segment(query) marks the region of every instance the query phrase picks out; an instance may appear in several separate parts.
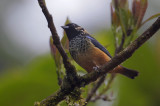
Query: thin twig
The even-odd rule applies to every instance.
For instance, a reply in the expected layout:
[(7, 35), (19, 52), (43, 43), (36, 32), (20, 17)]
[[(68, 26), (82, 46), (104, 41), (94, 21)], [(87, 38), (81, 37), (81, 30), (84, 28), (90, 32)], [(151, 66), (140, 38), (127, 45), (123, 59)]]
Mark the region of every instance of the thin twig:
[(68, 57), (62, 46), (61, 41), (60, 43), (60, 39), (58, 35), (54, 24), (53, 21), (52, 15), (50, 14), (46, 6), (45, 0), (38, 0), (38, 1), (43, 13), (45, 16), (48, 23), (48, 26), (51, 32), (53, 40), (55, 40), (53, 42), (54, 44), (57, 48), (61, 55), (63, 59), (64, 65), (66, 69), (67, 70), (71, 68), (73, 69), (71, 70), (75, 70), (74, 66), (72, 65), (71, 64), (68, 60)]
[(118, 47), (118, 41), (117, 36), (115, 32), (115, 29), (113, 27), (115, 26), (110, 27), (112, 28), (113, 36), (114, 36), (115, 44), (114, 44), (117, 49)]
[(96, 96), (89, 101), (94, 102), (100, 99), (104, 100), (105, 101), (111, 101), (115, 99), (111, 99), (108, 95), (102, 95), (100, 96)]
[[(83, 87), (88, 84), (94, 81), (98, 78), (102, 76), (111, 70), (115, 67), (120, 64), (126, 60), (130, 57), (131, 57), (134, 52), (140, 47), (149, 39), (159, 30), (160, 26), (160, 16), (153, 24), (153, 26), (152, 24), (150, 28), (149, 28), (140, 36), (134, 41), (126, 48), (114, 57), (98, 71), (92, 71), (92, 72), (81, 77), (76, 84), (71, 87), (73, 87), (75, 88), (75, 86), (81, 88), (79, 87)], [(68, 94), (74, 90), (74, 89), (72, 89), (68, 87), (68, 88), (63, 89), (65, 90), (60, 90), (53, 95), (52, 95), (41, 102), (41, 105), (44, 106), (54, 106), (49, 104), (52, 104), (57, 105), (60, 101), (64, 100), (64, 97), (68, 95)]]
[[(109, 81), (106, 87), (100, 94), (95, 96), (94, 98), (94, 102), (96, 99), (100, 99), (101, 97), (105, 97), (101, 95), (105, 94), (105, 92), (107, 92), (110, 88), (112, 83), (116, 76), (116, 74), (111, 74), (111, 78), (110, 76)], [(115, 54), (115, 55), (119, 53), (119, 52), (123, 50), (123, 46), (125, 42), (125, 34), (123, 33), (120, 45), (118, 46), (114, 46), (116, 47)], [(88, 103), (91, 98), (91, 97), (88, 99), (89, 100), (85, 102)], [(101, 82), (99, 83), (101, 84), (105, 81)], [(100, 86), (97, 88), (98, 89)], [(94, 95), (90, 95), (92, 96)], [(93, 87), (93, 89), (94, 89), (94, 88)], [(95, 91), (96, 93), (96, 90)], [(93, 94), (94, 94), (94, 93), (93, 92)], [(88, 95), (88, 97), (89, 97), (89, 96)], [(102, 99), (103, 99), (104, 98), (102, 98)]]
[(111, 85), (115, 78), (116, 74), (112, 74), (109, 80), (107, 85), (99, 95), (100, 96), (102, 96), (104, 94), (110, 89)]
[(81, 79), (85, 82), (82, 84), (86, 85), (89, 84), (89, 83), (94, 81), (98, 78), (111, 70), (115, 67), (123, 62), (132, 56), (133, 53), (140, 47), (149, 39), (160, 29), (160, 16), (153, 24), (153, 26), (152, 24), (150, 28), (149, 28), (141, 35), (127, 47), (122, 51), (119, 53), (114, 57), (107, 63), (97, 72), (93, 71), (91, 73), (84, 75)]
[(86, 106), (91, 99), (93, 95), (94, 95), (97, 90), (105, 80), (106, 75), (102, 76), (96, 84), (91, 90), (86, 99), (85, 105), (83, 106)]
[[(48, 28), (50, 29), (52, 36), (54, 45), (56, 46), (63, 59), (63, 63), (66, 70), (66, 76), (67, 74), (66, 81), (67, 81), (69, 82), (65, 85), (63, 82), (61, 89), (62, 90), (57, 91), (53, 97), (53, 95), (43, 100), (40, 104), (41, 105), (47, 105), (47, 106), (51, 104), (51, 106), (53, 106), (57, 104), (61, 101), (65, 99), (65, 96), (69, 94), (71, 92), (66, 91), (64, 86), (69, 86), (65, 88), (73, 90), (78, 79), (78, 75), (77, 75), (75, 67), (70, 63), (67, 55), (63, 48), (56, 30), (55, 25), (54, 25), (52, 16), (49, 12), (46, 6), (45, 0), (38, 0), (39, 5), (41, 8), (44, 15), (45, 16), (48, 23)], [(72, 86), (74, 87), (71, 87)], [(55, 100), (52, 100), (53, 99)]]
[[(98, 82), (96, 84), (91, 90), (91, 91), (88, 95), (86, 99), (85, 105), (89, 104), (88, 103), (91, 99), (97, 90), (105, 80), (106, 75), (104, 76), (102, 76)], [(116, 46), (115, 54), (118, 54), (122, 49), (123, 51), (123, 47), (125, 40), (125, 34), (122, 35), (121, 43), (118, 47)], [(103, 92), (104, 93), (105, 92), (110, 88), (111, 84), (115, 77), (115, 74), (112, 74), (109, 80), (109, 82), (106, 88)], [(100, 95), (96, 95), (100, 97), (101, 95), (102, 97), (102, 94), (98, 94)], [(117, 43), (116, 44), (117, 46)]]
[[(93, 95), (96, 91), (92, 91), (92, 95), (89, 95), (88, 98), (86, 99), (85, 106), (88, 104), (89, 101), (91, 101), (91, 102), (95, 102), (96, 100), (101, 99), (105, 100), (105, 101), (111, 101), (111, 99), (108, 96), (104, 95), (109, 90), (114, 79), (115, 79), (115, 76), (117, 76), (114, 74), (111, 75), (110, 79), (109, 79), (107, 86), (103, 89), (103, 91), (99, 93), (99, 94), (93, 97), (90, 96), (93, 96)], [(101, 84), (105, 81), (101, 82)], [(101, 86), (98, 87), (97, 88), (96, 90)], [(90, 97), (90, 98), (89, 97)]]
[(115, 54), (118, 54), (122, 49), (123, 51), (123, 46), (125, 42), (125, 34), (123, 32), (121, 42), (119, 46), (118, 47), (116, 46)]
[(54, 41), (53, 42), (54, 44), (57, 48), (61, 55), (63, 59), (63, 63), (66, 70), (67, 77), (68, 76), (70, 76), (68, 80), (70, 80), (72, 84), (72, 79), (73, 81), (78, 79), (75, 67), (70, 63), (67, 55), (63, 48), (56, 30), (55, 25), (54, 25), (52, 16), (49, 12), (46, 6), (45, 0), (38, 0), (38, 2), (41, 8), (43, 13), (45, 16), (48, 23), (48, 26), (52, 34), (52, 37)]

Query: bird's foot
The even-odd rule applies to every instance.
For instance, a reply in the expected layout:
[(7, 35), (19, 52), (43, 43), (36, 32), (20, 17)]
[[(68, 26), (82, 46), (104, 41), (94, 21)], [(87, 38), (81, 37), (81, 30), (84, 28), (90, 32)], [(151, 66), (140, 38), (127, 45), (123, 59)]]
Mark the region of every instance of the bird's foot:
[(94, 71), (99, 72), (99, 68), (100, 70), (99, 66), (95, 66), (94, 68), (93, 66), (93, 70), (96, 70)]

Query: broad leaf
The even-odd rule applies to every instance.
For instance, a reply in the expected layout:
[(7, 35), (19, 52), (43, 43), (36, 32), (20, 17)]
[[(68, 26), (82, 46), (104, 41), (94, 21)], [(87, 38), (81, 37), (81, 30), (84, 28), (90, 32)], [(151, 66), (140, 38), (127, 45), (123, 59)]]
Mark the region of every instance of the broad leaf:
[(53, 40), (51, 35), (50, 39), (50, 43), (51, 53), (55, 61), (55, 63), (58, 69), (60, 69), (62, 61), (62, 59), (58, 50), (54, 44), (53, 45)]

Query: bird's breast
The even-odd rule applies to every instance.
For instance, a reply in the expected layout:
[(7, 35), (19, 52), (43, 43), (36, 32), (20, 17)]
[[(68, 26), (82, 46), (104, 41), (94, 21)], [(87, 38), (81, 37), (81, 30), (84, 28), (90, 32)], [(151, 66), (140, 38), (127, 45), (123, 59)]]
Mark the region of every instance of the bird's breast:
[(92, 46), (90, 46), (85, 52), (81, 53), (79, 52), (75, 52), (77, 53), (73, 55), (72, 53), (72, 55), (73, 59), (82, 67), (88, 72), (91, 72), (93, 69), (93, 67), (100, 66), (101, 66), (106, 63), (110, 60), (110, 57), (107, 55), (102, 51), (96, 47)]
[(89, 72), (91, 72), (95, 66), (100, 66), (104, 64), (111, 59), (110, 58), (110, 57), (98, 48), (93, 45), (90, 40), (91, 39), (89, 39), (84, 36), (78, 36), (76, 37), (71, 40), (70, 39), (69, 45), (69, 49), (70, 53), (73, 58), (78, 64)]
[(75, 59), (80, 55), (85, 55), (86, 53), (92, 45), (90, 40), (84, 36), (80, 35), (75, 37), (71, 40), (70, 39), (69, 45), (69, 49), (70, 53), (73, 58), (74, 59)]

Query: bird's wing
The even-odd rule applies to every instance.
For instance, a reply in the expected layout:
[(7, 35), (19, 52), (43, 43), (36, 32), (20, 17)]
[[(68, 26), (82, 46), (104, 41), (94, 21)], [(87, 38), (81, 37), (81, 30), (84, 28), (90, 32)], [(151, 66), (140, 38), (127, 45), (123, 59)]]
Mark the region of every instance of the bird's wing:
[(101, 50), (111, 58), (112, 58), (112, 57), (105, 47), (104, 47), (94, 38), (89, 35), (87, 35), (85, 36), (91, 40), (91, 41), (95, 46), (96, 47), (100, 49)]

